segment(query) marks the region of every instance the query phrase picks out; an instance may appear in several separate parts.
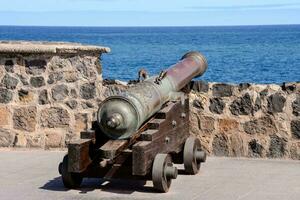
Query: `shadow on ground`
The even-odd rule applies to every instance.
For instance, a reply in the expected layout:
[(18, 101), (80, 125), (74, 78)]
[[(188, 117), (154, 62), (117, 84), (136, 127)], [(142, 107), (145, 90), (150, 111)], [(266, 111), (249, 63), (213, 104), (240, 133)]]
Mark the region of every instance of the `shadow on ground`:
[[(136, 191), (146, 193), (156, 193), (156, 189), (155, 191), (152, 186), (146, 186), (146, 181), (142, 180), (127, 180), (121, 179), (123, 180), (116, 179), (108, 181), (98, 178), (85, 178), (80, 188), (74, 190), (80, 191), (78, 192), (81, 193), (86, 193), (91, 192), (95, 190), (99, 190), (109, 192), (120, 194), (131, 194)], [(66, 188), (65, 188), (61, 179), (61, 177), (57, 177), (51, 180), (50, 180), (41, 187), (40, 188), (40, 189), (60, 192), (65, 192), (70, 190)]]

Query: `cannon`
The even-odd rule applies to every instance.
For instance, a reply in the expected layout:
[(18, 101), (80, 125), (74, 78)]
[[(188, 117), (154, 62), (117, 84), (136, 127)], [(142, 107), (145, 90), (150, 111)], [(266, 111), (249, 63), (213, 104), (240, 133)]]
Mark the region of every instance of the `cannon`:
[(189, 83), (193, 78), (201, 76), (207, 70), (207, 62), (203, 55), (198, 52), (187, 52), (178, 63), (172, 66), (165, 71), (160, 72), (159, 75), (150, 77), (129, 87), (125, 90), (116, 95), (111, 96), (105, 99), (99, 106), (97, 114), (97, 119), (90, 130), (83, 130), (80, 134), (80, 139), (72, 140), (68, 145), (68, 152), (59, 165), (59, 172), (65, 187), (70, 188), (79, 188), (84, 177), (98, 177), (106, 180), (110, 180), (114, 178), (130, 178), (148, 180), (152, 179), (154, 188), (158, 191), (163, 192), (167, 192), (170, 187), (172, 179), (176, 179), (178, 172), (177, 168), (174, 164), (184, 164), (184, 170), (186, 174), (197, 174), (200, 168), (202, 162), (206, 161), (206, 154), (202, 149), (199, 139), (189, 134), (189, 101), (188, 97), (189, 89)]

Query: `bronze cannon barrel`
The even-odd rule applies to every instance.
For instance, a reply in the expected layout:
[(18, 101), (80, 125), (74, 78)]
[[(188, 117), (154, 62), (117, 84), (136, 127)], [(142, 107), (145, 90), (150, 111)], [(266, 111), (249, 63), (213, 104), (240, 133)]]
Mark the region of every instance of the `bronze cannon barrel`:
[(120, 95), (107, 97), (100, 105), (97, 115), (98, 119), (97, 120), (102, 132), (113, 139), (124, 139), (129, 138), (138, 130), (141, 125), (155, 113), (160, 110), (164, 103), (170, 100), (186, 85), (194, 78), (202, 75), (207, 70), (207, 63), (205, 57), (198, 52), (190, 52), (185, 54), (179, 62), (165, 71), (163, 71), (157, 76), (153, 76), (128, 88), (124, 93), (123, 91)]

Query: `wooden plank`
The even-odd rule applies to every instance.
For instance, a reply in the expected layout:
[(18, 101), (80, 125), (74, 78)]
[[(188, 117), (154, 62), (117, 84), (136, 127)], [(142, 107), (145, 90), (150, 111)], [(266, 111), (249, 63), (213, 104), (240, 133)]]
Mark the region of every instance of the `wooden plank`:
[[(186, 100), (183, 106), (180, 100), (175, 103), (169, 103), (167, 111), (165, 120), (159, 119), (160, 120), (155, 119), (149, 122), (150, 123), (149, 127), (154, 129), (149, 129), (141, 134), (140, 140), (147, 140), (145, 141), (141, 141), (132, 146), (133, 166), (132, 174), (135, 175), (144, 176), (150, 172), (154, 158), (158, 153), (178, 153), (182, 150), (184, 143), (186, 139), (189, 135), (189, 119), (188, 100)], [(181, 114), (184, 113), (184, 115)]]
[(89, 155), (89, 153), (90, 145), (92, 141), (91, 139), (77, 139), (79, 140), (74, 140), (69, 143), (68, 146), (68, 170), (69, 172), (73, 172), (80, 173), (86, 170), (86, 168), (90, 165), (92, 161)]
[(108, 140), (102, 147), (101, 145), (100, 151), (102, 155), (103, 158), (109, 159), (113, 159), (118, 155), (125, 149), (127, 148), (129, 141), (127, 140)]
[(80, 138), (83, 139), (91, 139), (94, 144), (96, 141), (96, 135), (95, 130), (86, 130), (88, 131), (84, 131), (80, 132)]

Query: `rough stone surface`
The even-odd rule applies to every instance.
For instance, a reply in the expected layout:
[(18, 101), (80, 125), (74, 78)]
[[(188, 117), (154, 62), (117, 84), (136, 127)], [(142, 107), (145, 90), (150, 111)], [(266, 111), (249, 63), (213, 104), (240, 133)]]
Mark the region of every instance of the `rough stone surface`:
[(26, 107), (18, 108), (14, 109), (13, 116), (13, 125), (14, 129), (31, 132), (35, 131), (36, 125), (37, 124), (36, 119), (37, 111), (36, 107), (32, 106), (28, 107)]
[(12, 146), (14, 141), (15, 135), (16, 134), (12, 131), (7, 129), (4, 129), (0, 127), (0, 147), (8, 147)]
[(13, 93), (9, 90), (4, 88), (0, 88), (0, 103), (4, 103), (5, 104), (9, 103), (12, 99), (13, 97)]
[(50, 84), (52, 84), (57, 83), (57, 82), (62, 80), (63, 78), (63, 74), (60, 72), (56, 72), (52, 73), (49, 75), (47, 83)]
[(287, 140), (276, 135), (271, 135), (270, 138), (270, 143), (268, 157), (275, 158), (279, 158), (283, 157), (286, 153)]
[(299, 140), (300, 138), (300, 120), (293, 120), (291, 123), (291, 131), (294, 137), (298, 138)]
[(68, 87), (65, 85), (57, 85), (53, 87), (52, 90), (52, 98), (57, 101), (61, 101), (65, 99), (68, 95), (69, 94)]
[(249, 143), (248, 146), (249, 152), (249, 156), (252, 157), (262, 157), (263, 155), (263, 147), (256, 139), (252, 139)]
[(80, 134), (79, 133), (82, 131), (87, 130), (88, 126), (87, 121), (88, 123), (88, 114), (84, 113), (79, 113), (81, 114), (77, 114), (75, 115), (76, 127), (75, 125), (76, 133)]
[(87, 99), (91, 99), (95, 97), (96, 93), (96, 88), (94, 84), (93, 84), (85, 83), (87, 84), (83, 84), (80, 88), (80, 92), (81, 98), (89, 100)]
[(223, 133), (233, 132), (238, 130), (239, 123), (237, 123), (239, 122), (233, 119), (226, 118), (224, 119), (219, 119), (218, 121), (219, 127), (219, 131), (221, 131)]
[(233, 92), (233, 87), (232, 85), (224, 84), (215, 84), (213, 87), (213, 96), (218, 97), (228, 97), (232, 96)]
[(210, 98), (210, 103), (209, 110), (214, 113), (218, 114), (222, 114), (223, 112), (224, 106), (225, 108), (225, 103), (223, 102), (221, 98), (212, 98), (211, 100)]
[(249, 94), (247, 92), (244, 96), (234, 101), (233, 102), (230, 106), (230, 110), (233, 115), (247, 115), (252, 114), (254, 109), (253, 107), (251, 98)]
[(45, 73), (47, 63), (46, 60), (40, 59), (34, 59), (32, 60), (25, 60), (26, 73), (27, 72), (29, 74), (35, 75), (39, 75), (43, 73), (44, 71)]
[(10, 114), (11, 116), (9, 109), (6, 107), (0, 106), (0, 127), (3, 127), (9, 125), (10, 119)]
[(3, 77), (1, 84), (2, 82), (2, 85), (8, 89), (15, 89), (19, 81), (17, 81), (19, 80), (7, 74)]
[(208, 92), (209, 88), (208, 82), (202, 81), (192, 81), (191, 84), (191, 86), (190, 86), (192, 90), (194, 90), (196, 92), (204, 92), (204, 93)]
[(65, 145), (64, 138), (64, 130), (57, 129), (59, 130), (47, 130), (46, 133), (45, 144), (45, 148), (59, 148), (64, 146)]
[(298, 95), (296, 100), (294, 102), (293, 100), (292, 106), (293, 110), (293, 114), (296, 116), (300, 116), (300, 95)]
[(281, 94), (277, 93), (276, 94), (272, 94), (274, 95), (269, 96), (268, 101), (268, 110), (270, 113), (274, 113), (283, 112), (283, 109), (285, 105), (286, 100)]
[(77, 108), (78, 102), (75, 100), (69, 100), (71, 101), (67, 101), (66, 104), (69, 108), (73, 109)]
[(31, 77), (30, 79), (30, 83), (34, 88), (38, 88), (44, 86), (45, 84), (45, 82), (44, 77), (40, 76), (36, 76), (38, 77)]
[(273, 134), (277, 132), (277, 129), (274, 121), (271, 116), (264, 116), (264, 117), (250, 121), (247, 122), (243, 125), (245, 132), (251, 135), (258, 134), (266, 135), (269, 134)]
[(4, 66), (5, 66), (5, 70), (8, 72), (13, 73), (14, 71), (14, 64), (13, 60), (6, 60)]
[(212, 146), (213, 150), (213, 154), (217, 156), (229, 156), (229, 152), (228, 139), (224, 134), (219, 134), (215, 136), (213, 140)]
[(40, 105), (44, 105), (49, 103), (48, 93), (47, 90), (41, 90), (39, 94), (39, 100), (38, 101)]
[(231, 156), (235, 156), (240, 157), (244, 155), (245, 155), (244, 149), (242, 136), (239, 134), (234, 134), (230, 137), (230, 141), (231, 153), (232, 151)]
[(70, 117), (68, 111), (62, 108), (58, 107), (52, 107), (50, 108), (49, 108), (42, 110), (40, 118), (40, 123), (42, 127), (53, 128), (68, 127), (70, 122)]
[(20, 89), (18, 92), (20, 102), (24, 103), (22, 104), (26, 103), (30, 103), (34, 101), (34, 95), (33, 93), (29, 91), (24, 89)]

